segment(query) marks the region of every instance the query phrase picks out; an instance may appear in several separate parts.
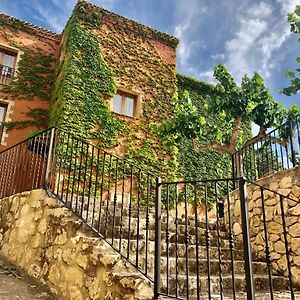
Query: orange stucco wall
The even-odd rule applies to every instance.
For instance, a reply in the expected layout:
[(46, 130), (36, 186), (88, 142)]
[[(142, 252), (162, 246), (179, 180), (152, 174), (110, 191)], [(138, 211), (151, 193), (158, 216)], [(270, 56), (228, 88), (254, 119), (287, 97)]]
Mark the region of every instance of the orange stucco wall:
[[(10, 47), (14, 49), (14, 51), (18, 51), (17, 60), (15, 68), (18, 70), (18, 61), (22, 52), (16, 45), (20, 45), (19, 48), (23, 47), (29, 50), (34, 50), (41, 49), (48, 55), (53, 55), (54, 59), (58, 57), (60, 38), (58, 35), (48, 33), (41, 30), (32, 30), (28, 33), (19, 29), (16, 31), (12, 31), (4, 24), (0, 23), (0, 48)], [(1, 92), (3, 84), (0, 84), (0, 102), (8, 104), (8, 109), (5, 120), (11, 122), (29, 120), (25, 113), (32, 109), (36, 108), (49, 109), (50, 102), (48, 101), (42, 100), (37, 97), (29, 100), (23, 99), (22, 98), (14, 99), (8, 94)], [(4, 132), (4, 134), (1, 141), (0, 150), (1, 151), (27, 138), (32, 131), (38, 129), (33, 127), (29, 127), (24, 129), (14, 129)], [(3, 32), (10, 35), (10, 39), (6, 38)], [(17, 70), (15, 75), (17, 76)], [(53, 68), (55, 67), (53, 63)]]

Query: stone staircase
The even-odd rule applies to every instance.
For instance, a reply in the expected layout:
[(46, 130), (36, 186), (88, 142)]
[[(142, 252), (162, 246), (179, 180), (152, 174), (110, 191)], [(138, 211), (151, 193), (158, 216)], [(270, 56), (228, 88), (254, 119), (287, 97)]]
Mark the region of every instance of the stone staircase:
[[(243, 245), (241, 241), (234, 241), (234, 247), (230, 249), (229, 234), (224, 225), (218, 225), (215, 219), (210, 219), (208, 224), (209, 232), (209, 247), (207, 246), (205, 218), (198, 219), (198, 227), (196, 228), (194, 218), (181, 216), (177, 220), (177, 229), (176, 224), (175, 213), (170, 212), (167, 220), (167, 213), (164, 209), (162, 213), (161, 254), (161, 293), (179, 299), (207, 299), (246, 299), (243, 251)], [(99, 216), (100, 201), (96, 200), (94, 208), (81, 198), (78, 202), (76, 211), (75, 203), (66, 202), (64, 205), (68, 206), (92, 228), (97, 230), (111, 246), (115, 249), (141, 272), (153, 281), (154, 276), (155, 236), (155, 216), (153, 208), (139, 207), (134, 207), (130, 210), (121, 206), (122, 204), (110, 202), (107, 208), (107, 202), (101, 202), (102, 211)], [(253, 263), (256, 297), (262, 300), (270, 299), (270, 288), (267, 264), (263, 261), (257, 259), (253, 252)], [(288, 279), (278, 274), (273, 274), (272, 279), (274, 294), (274, 299), (291, 299)], [(296, 299), (300, 299), (300, 294), (296, 292)], [(208, 265), (208, 254), (210, 261)]]

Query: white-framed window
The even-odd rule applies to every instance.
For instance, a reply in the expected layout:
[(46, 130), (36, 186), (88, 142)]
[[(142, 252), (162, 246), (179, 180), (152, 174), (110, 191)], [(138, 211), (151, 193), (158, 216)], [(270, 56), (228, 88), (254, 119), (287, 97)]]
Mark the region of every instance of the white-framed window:
[(0, 84), (7, 84), (11, 83), (14, 74), (17, 57), (17, 52), (14, 52), (0, 47)]
[(112, 106), (111, 104), (112, 111), (118, 114), (127, 116), (132, 117), (136, 117), (139, 115), (138, 108), (138, 97), (137, 95), (122, 91), (119, 90), (112, 100)]

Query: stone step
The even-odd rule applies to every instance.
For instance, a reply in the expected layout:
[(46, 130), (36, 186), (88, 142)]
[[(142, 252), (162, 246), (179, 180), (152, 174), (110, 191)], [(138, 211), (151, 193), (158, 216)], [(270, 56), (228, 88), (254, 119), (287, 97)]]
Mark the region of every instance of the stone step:
[[(187, 285), (186, 276), (182, 275), (177, 276), (173, 276), (169, 278), (169, 288), (168, 295), (186, 299), (187, 297), (187, 286), (189, 295), (188, 299), (197, 299), (197, 276), (189, 276), (188, 279), (188, 285)], [(262, 276), (255, 276), (254, 280), (255, 282), (255, 289), (258, 293), (261, 292), (269, 292), (269, 278), (266, 274)], [(289, 283), (288, 279), (283, 277), (277, 276), (273, 276), (272, 280), (274, 289), (276, 291), (288, 291), (289, 287)], [(222, 277), (222, 283), (224, 294), (228, 296), (232, 295), (232, 288), (233, 284), (232, 280), (232, 276), (228, 275)], [(220, 276), (210, 276), (210, 290), (212, 294), (220, 294)], [(235, 290), (240, 293), (245, 291), (245, 277), (243, 276), (235, 275)], [(207, 276), (200, 276), (200, 289), (200, 294), (207, 297), (208, 293), (208, 280)], [(164, 274), (161, 279), (161, 290), (163, 293), (167, 293), (167, 278)], [(176, 292), (176, 281), (177, 283), (177, 295)]]
[[(137, 228), (138, 223), (141, 229), (146, 229), (146, 218), (140, 216), (139, 218), (132, 216), (130, 218), (124, 214), (122, 217), (111, 214), (107, 214), (103, 210), (100, 220), (104, 227), (106, 223), (110, 226), (120, 226), (122, 223), (122, 227), (128, 227), (130, 221), (131, 229)], [(203, 235), (206, 231), (206, 226), (203, 222), (198, 224), (197, 230), (195, 224), (187, 224), (178, 221), (177, 226), (177, 231), (185, 235), (186, 229), (189, 235), (195, 235), (198, 228), (198, 235)], [(216, 237), (219, 235), (221, 238), (229, 235), (225, 229), (223, 225), (209, 224), (209, 232), (210, 236)], [(95, 213), (91, 212), (87, 215), (85, 210), (82, 215), (83, 219), (88, 223), (98, 225), (99, 221), (99, 215), (96, 211)], [(162, 231), (167, 231), (167, 230), (171, 233), (176, 231), (176, 226), (175, 219), (169, 221), (169, 223), (162, 221), (161, 225)], [(149, 217), (148, 226), (148, 230), (155, 230), (155, 220), (154, 216)], [(81, 213), (80, 211), (77, 211), (77, 215)]]
[[(177, 257), (182, 258), (186, 257), (186, 246), (183, 244), (179, 244), (176, 246), (173, 242), (167, 246), (164, 242), (161, 246), (161, 256), (167, 256), (167, 252), (169, 255), (169, 257), (176, 257), (176, 249), (177, 251)], [(120, 239), (114, 239), (113, 244), (114, 247), (119, 250), (123, 253), (127, 251), (128, 244), (128, 240), (124, 239), (121, 240), (121, 248), (119, 247), (120, 243)], [(232, 253), (234, 261), (243, 261), (243, 250), (232, 249)], [(147, 255), (150, 257), (155, 255), (155, 246), (154, 241), (149, 240), (147, 248)], [(205, 246), (198, 246), (198, 258), (206, 260), (207, 258), (207, 251)], [(221, 260), (231, 260), (231, 253), (230, 249), (222, 248), (221, 251)], [(196, 259), (196, 245), (188, 245), (188, 255), (189, 259)], [(146, 243), (143, 239), (143, 241), (139, 241), (139, 254), (142, 258), (146, 256)], [(216, 247), (209, 247), (209, 254), (211, 259), (218, 259), (219, 255), (218, 248)], [(129, 240), (129, 246), (130, 252), (136, 255), (137, 247), (137, 240)], [(112, 239), (107, 241), (112, 242)]]
[[(139, 230), (139, 234), (133, 230), (128, 231), (128, 228), (122, 228), (122, 231), (118, 230), (119, 228), (115, 227), (114, 229), (109, 227), (102, 226), (99, 231), (104, 237), (104, 238), (110, 240), (113, 236), (115, 240), (120, 238), (124, 239), (137, 240), (142, 241), (146, 239), (148, 235), (148, 240), (153, 241), (155, 240), (155, 232), (151, 230), (148, 231), (144, 230)], [(219, 239), (212, 237), (209, 241), (210, 247), (217, 247), (218, 245), (222, 248), (229, 248), (229, 240), (224, 238)], [(186, 238), (185, 234), (178, 234), (177, 237), (175, 233), (169, 236), (169, 243), (186, 244)], [(207, 243), (206, 239), (203, 235), (198, 238), (198, 246), (205, 246)], [(188, 243), (190, 245), (196, 245), (196, 236), (190, 235)], [(162, 243), (166, 243), (166, 233), (162, 232), (161, 237)], [(243, 243), (236, 241), (235, 245), (236, 249), (241, 249)]]
[[(184, 258), (179, 258), (177, 259), (172, 257), (168, 259), (165, 257), (161, 257), (161, 274), (169, 274), (169, 276), (175, 276), (176, 272), (180, 275), (186, 275), (187, 267), (188, 265), (188, 272), (189, 276), (197, 276), (197, 259), (189, 259), (186, 267), (187, 260)], [(232, 271), (231, 260), (221, 260), (221, 272), (220, 271), (220, 265), (218, 260), (214, 259), (210, 261), (209, 267), (210, 269), (210, 274), (213, 276), (219, 276), (220, 272), (223, 276), (232, 275)], [(265, 263), (257, 262), (252, 263), (254, 274), (264, 275), (268, 274), (267, 266)], [(198, 269), (199, 275), (204, 277), (208, 275), (208, 264), (206, 260), (202, 259), (198, 259)], [(234, 275), (243, 275), (245, 274), (243, 261), (234, 261)], [(154, 270), (154, 259), (148, 259), (147, 270)], [(145, 270), (145, 258), (139, 258), (139, 265), (142, 270)]]
[[(115, 216), (116, 220), (122, 216), (122, 218), (128, 218), (130, 212), (131, 218), (137, 218), (146, 219), (147, 215), (150, 220), (154, 220), (155, 216), (155, 208), (142, 206), (139, 208), (133, 205), (130, 211), (128, 206), (128, 205), (122, 208), (120, 203), (116, 203), (116, 207), (112, 201), (110, 201), (107, 207), (107, 201), (102, 201), (101, 210), (101, 214), (104, 215)], [(84, 203), (83, 210), (81, 211), (82, 202), (78, 201), (76, 209), (76, 197), (75, 195), (72, 204), (72, 209), (79, 214), (83, 213), (84, 218), (88, 210), (88, 214), (91, 215), (94, 213), (98, 215), (100, 208), (100, 201), (96, 202), (95, 208), (93, 205), (93, 199), (90, 200), (90, 203), (88, 207), (88, 199), (86, 196)], [(177, 221), (179, 225), (185, 225), (186, 221), (189, 226), (195, 227), (195, 216), (189, 214), (186, 219), (185, 216), (178, 214)], [(205, 217), (199, 217), (197, 222), (199, 228), (206, 228), (206, 222)], [(212, 230), (217, 229), (216, 219), (210, 218), (209, 221), (209, 228)], [(175, 223), (175, 211), (169, 211), (169, 224)], [(162, 223), (166, 223), (167, 217), (167, 211), (162, 208), (161, 220), (162, 218)], [(225, 226), (220, 224), (219, 229), (225, 231)], [(66, 203), (66, 207), (71, 207), (70, 201)], [(79, 198), (81, 199), (81, 195)]]

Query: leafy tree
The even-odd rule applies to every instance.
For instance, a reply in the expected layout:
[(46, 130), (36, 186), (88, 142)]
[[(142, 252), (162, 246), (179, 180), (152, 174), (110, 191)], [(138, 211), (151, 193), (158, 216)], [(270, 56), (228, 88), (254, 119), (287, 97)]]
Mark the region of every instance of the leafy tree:
[[(244, 76), (242, 80), (241, 86), (237, 85), (232, 77), (223, 65), (218, 65), (214, 71), (214, 76), (218, 81), (216, 88), (216, 95), (208, 99), (203, 108), (206, 112), (204, 115), (215, 115), (215, 122), (211, 122), (207, 127), (207, 119), (199, 113), (197, 109), (189, 97), (188, 93), (183, 94), (182, 99), (174, 98), (174, 106), (175, 116), (172, 120), (161, 125), (158, 130), (161, 136), (171, 135), (176, 143), (183, 138), (187, 138), (192, 141), (194, 150), (199, 153), (208, 150), (215, 150), (222, 154), (226, 154), (230, 155), (234, 154), (243, 142), (242, 135), (244, 127), (254, 123), (259, 126), (259, 131), (256, 136), (248, 140), (247, 144), (257, 141), (266, 133), (267, 129), (282, 124), (291, 113), (283, 108), (279, 103), (275, 102), (269, 90), (264, 84), (263, 78), (256, 72), (252, 78)], [(300, 110), (293, 108), (292, 115)], [(220, 126), (220, 123), (226, 125)]]
[[(286, 74), (286, 76), (290, 78), (290, 83), (292, 84), (288, 87), (283, 89), (282, 92), (287, 95), (289, 96), (293, 94), (297, 94), (299, 92), (300, 88), (300, 79), (298, 74), (298, 78), (294, 71), (287, 70), (285, 74)], [(293, 13), (288, 14), (288, 22), (290, 23), (291, 27), (291, 31), (299, 35), (300, 31), (300, 7), (298, 4), (295, 9)], [(299, 64), (300, 62), (300, 57), (299, 55), (296, 59)], [(295, 70), (300, 74), (300, 67)]]

